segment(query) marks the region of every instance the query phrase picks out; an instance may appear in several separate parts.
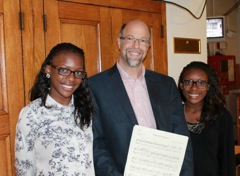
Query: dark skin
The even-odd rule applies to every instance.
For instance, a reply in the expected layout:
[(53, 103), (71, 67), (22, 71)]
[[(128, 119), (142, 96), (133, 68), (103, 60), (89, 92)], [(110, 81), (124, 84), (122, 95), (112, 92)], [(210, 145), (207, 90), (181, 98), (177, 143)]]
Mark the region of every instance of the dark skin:
[[(209, 88), (209, 85), (203, 88), (198, 88), (196, 84), (192, 84), (194, 85), (191, 87), (185, 87), (181, 82), (180, 86), (186, 99), (185, 106), (184, 104), (185, 117), (187, 122), (190, 123), (194, 124), (199, 122), (205, 97)], [(194, 68), (187, 70), (183, 76), (183, 80), (191, 80), (195, 81), (202, 80), (208, 81), (208, 77), (206, 73), (203, 70), (199, 69)]]
[[(49, 65), (47, 65), (45, 69), (46, 74), (50, 74), (50, 91), (49, 93), (51, 97), (59, 103), (63, 105), (67, 106), (71, 100), (72, 96), (74, 92), (80, 85), (83, 79), (79, 79), (75, 78), (73, 73), (72, 73), (68, 76), (63, 76), (58, 74), (58, 70), (55, 68)], [(83, 68), (83, 59), (77, 54), (69, 52), (62, 52), (55, 56), (55, 57), (52, 62), (52, 65), (60, 67), (69, 69), (72, 71), (84, 71)]]

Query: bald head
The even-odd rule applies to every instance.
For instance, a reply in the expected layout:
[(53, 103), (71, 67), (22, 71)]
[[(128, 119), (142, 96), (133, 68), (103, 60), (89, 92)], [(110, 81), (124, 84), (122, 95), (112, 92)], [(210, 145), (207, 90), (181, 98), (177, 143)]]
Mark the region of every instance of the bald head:
[(149, 28), (143, 21), (136, 19), (123, 24), (120, 30), (120, 32), (119, 36), (121, 37), (125, 35), (125, 31), (132, 30), (136, 31), (134, 33), (136, 34), (140, 32), (140, 31), (144, 32), (149, 36), (144, 36), (150, 39), (151, 35), (150, 29)]

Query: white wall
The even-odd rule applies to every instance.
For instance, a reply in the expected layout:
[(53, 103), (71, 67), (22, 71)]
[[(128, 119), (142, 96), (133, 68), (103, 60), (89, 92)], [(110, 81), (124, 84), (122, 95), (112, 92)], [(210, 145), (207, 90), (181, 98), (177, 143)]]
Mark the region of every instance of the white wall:
[[(207, 51), (206, 28), (206, 9), (200, 19), (194, 18), (190, 13), (183, 9), (174, 5), (166, 3), (167, 28), (167, 32), (168, 64), (168, 75), (174, 78), (177, 84), (179, 75), (184, 66), (185, 66), (192, 61), (202, 61), (207, 63)], [(200, 39), (201, 43), (201, 54), (180, 54), (174, 53), (174, 45), (173, 41), (174, 37), (189, 38)], [(192, 1), (182, 0), (171, 0), (171, 1), (179, 4), (185, 7), (191, 11), (197, 16), (200, 16), (201, 10), (202, 12), (203, 5), (205, 1), (203, 0), (196, 0)]]

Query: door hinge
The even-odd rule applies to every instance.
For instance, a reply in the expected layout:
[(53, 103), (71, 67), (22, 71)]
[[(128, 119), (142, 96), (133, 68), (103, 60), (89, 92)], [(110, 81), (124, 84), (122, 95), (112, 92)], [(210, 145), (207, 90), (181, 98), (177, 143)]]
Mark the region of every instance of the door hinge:
[(161, 25), (161, 37), (164, 38), (164, 25)]
[(47, 30), (47, 17), (44, 13), (43, 18), (43, 29), (45, 33)]
[(24, 13), (23, 12), (19, 12), (19, 20), (20, 30), (24, 30)]

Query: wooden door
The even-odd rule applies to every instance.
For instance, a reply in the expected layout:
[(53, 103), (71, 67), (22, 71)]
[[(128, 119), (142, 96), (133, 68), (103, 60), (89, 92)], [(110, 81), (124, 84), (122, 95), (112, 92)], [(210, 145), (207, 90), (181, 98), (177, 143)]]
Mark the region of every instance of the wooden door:
[(47, 19), (46, 42), (46, 51), (49, 52), (51, 48), (59, 42), (70, 42), (78, 46), (83, 49), (85, 53), (85, 57), (86, 69), (88, 73), (88, 77), (103, 70), (107, 68), (109, 64), (112, 65), (111, 38), (111, 28), (110, 13), (109, 8), (98, 6), (77, 3), (57, 1), (51, 0), (47, 0), (44, 4), (44, 8)]
[(15, 132), (15, 128), (19, 113), (24, 104), (23, 75), (22, 67), (21, 36), (19, 28), (19, 13), (20, 9), (19, 0), (0, 0), (0, 176), (8, 176), (15, 175), (14, 168), (14, 148)]
[[(47, 53), (56, 43), (66, 41), (74, 43), (83, 49), (86, 55), (86, 68), (89, 76), (97, 73), (111, 67), (116, 61), (118, 57), (117, 39), (121, 25), (129, 20), (137, 18), (146, 22), (151, 29), (152, 35), (152, 44), (145, 61), (144, 61), (147, 68), (163, 73), (167, 74), (166, 40), (166, 36), (164, 37), (161, 35), (163, 34), (162, 27), (164, 24), (164, 18), (162, 18), (162, 12), (146, 12), (150, 9), (138, 10), (134, 10), (130, 5), (133, 1), (126, 2), (124, 8), (130, 8), (127, 10), (120, 8), (120, 4), (115, 0), (107, 3), (102, 2), (100, 7), (94, 0), (92, 0), (91, 5), (84, 1), (78, 0), (71, 2), (49, 0), (44, 2), (44, 11), (47, 17), (48, 27), (46, 33), (46, 49)], [(138, 1), (136, 2), (136, 7), (143, 8), (142, 6), (137, 6), (142, 3)], [(116, 6), (118, 8), (112, 8), (112, 6)], [(156, 4), (152, 4), (152, 6)]]
[(19, 0), (21, 9), (20, 10), (23, 16), (20, 28), (22, 36), (22, 47), (23, 55), (24, 87), (25, 105), (29, 103), (29, 91), (32, 86), (33, 86), (36, 75), (38, 73), (42, 63), (45, 58), (46, 54), (45, 53), (45, 47), (44, 24), (44, 10), (43, 8), (44, 4), (44, 0)]

